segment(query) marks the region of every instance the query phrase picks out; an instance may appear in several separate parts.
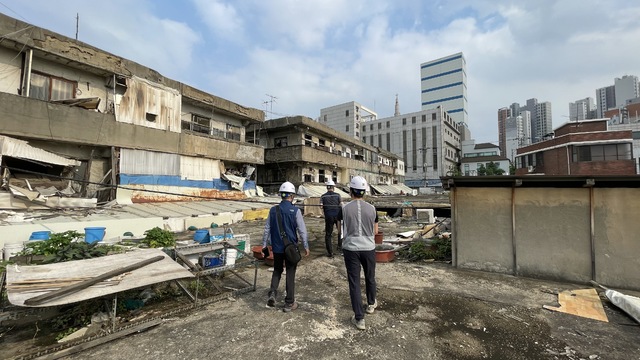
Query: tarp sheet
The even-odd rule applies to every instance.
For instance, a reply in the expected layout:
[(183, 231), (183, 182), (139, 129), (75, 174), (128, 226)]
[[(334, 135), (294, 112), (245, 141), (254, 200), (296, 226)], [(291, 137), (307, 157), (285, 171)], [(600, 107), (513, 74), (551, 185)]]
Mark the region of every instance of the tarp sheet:
[(606, 290), (605, 294), (610, 301), (615, 305), (621, 309), (634, 319), (636, 322), (640, 323), (640, 298), (628, 295), (623, 294), (614, 290)]
[[(89, 259), (43, 265), (23, 266), (11, 265), (6, 268), (6, 282), (8, 299), (11, 304), (24, 307), (25, 300), (41, 295), (60, 288), (60, 283), (69, 284), (71, 280), (95, 277), (106, 273), (163, 254), (164, 259), (132, 271), (114, 280), (118, 283), (112, 285), (108, 282), (99, 283), (88, 288), (54, 299), (36, 307), (42, 307), (64, 305), (99, 297), (171, 280), (195, 276), (173, 260), (169, 256), (159, 249), (139, 249), (127, 253)], [(14, 289), (19, 284), (32, 283), (39, 282), (39, 289), (31, 291), (27, 289)], [(41, 289), (42, 285), (45, 281), (52, 284), (51, 288)]]

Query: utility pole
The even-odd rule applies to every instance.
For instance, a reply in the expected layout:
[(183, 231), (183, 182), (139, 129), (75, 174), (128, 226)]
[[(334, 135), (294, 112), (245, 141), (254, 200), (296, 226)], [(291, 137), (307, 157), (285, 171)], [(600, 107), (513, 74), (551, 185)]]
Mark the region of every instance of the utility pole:
[(76, 20), (76, 30), (75, 39), (78, 40), (79, 21), (79, 13), (77, 13)]

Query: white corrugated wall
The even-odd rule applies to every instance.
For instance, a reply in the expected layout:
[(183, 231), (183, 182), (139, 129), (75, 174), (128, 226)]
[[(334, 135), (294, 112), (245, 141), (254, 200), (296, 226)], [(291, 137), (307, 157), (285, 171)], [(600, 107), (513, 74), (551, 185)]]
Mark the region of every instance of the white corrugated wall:
[(181, 178), (191, 180), (205, 180), (220, 179), (220, 161), (211, 159), (185, 156), (180, 156), (180, 172)]
[(145, 175), (171, 175), (175, 176), (180, 175), (180, 156), (177, 154), (173, 154), (141, 150), (127, 149), (122, 148), (120, 158), (120, 173), (126, 174)]

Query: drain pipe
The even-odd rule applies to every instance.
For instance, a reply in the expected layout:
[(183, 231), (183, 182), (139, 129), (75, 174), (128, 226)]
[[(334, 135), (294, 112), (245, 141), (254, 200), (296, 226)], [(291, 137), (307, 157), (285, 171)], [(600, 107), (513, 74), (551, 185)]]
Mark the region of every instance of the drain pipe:
[(24, 90), (25, 90), (23, 95), (26, 97), (30, 97), (30, 84), (31, 74), (33, 55), (33, 51), (34, 50), (30, 49), (26, 51), (27, 60), (25, 66), (25, 76), (26, 78), (24, 86)]
[(567, 174), (570, 175), (571, 175), (570, 161), (571, 159), (569, 155), (569, 147), (567, 144), (566, 148), (567, 160)]

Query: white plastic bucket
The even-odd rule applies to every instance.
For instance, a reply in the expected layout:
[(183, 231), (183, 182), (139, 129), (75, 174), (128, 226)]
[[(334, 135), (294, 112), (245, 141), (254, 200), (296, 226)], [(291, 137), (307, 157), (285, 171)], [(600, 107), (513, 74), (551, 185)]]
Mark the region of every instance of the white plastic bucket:
[(225, 251), (225, 265), (234, 265), (238, 254), (237, 255), (237, 250), (234, 248), (227, 248)]
[(21, 243), (14, 243), (10, 244), (4, 244), (4, 260), (7, 261), (12, 257), (16, 255), (16, 254), (24, 249), (24, 245)]

